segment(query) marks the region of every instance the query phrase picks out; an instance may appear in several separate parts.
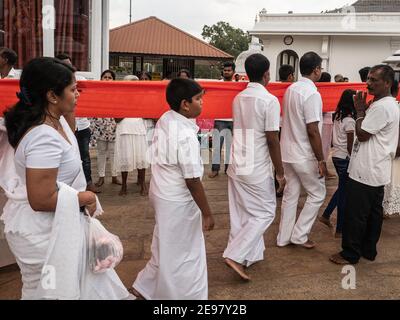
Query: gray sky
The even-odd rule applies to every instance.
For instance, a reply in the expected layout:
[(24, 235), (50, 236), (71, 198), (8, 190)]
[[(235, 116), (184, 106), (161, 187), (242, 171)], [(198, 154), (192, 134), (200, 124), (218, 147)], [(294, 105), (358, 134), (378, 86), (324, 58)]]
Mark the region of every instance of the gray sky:
[[(356, 2), (349, 0), (330, 0), (329, 2), (320, 0), (305, 0), (301, 1), (297, 0), (132, 0), (132, 19), (135, 21), (151, 16), (155, 16), (195, 36), (201, 38), (202, 29), (204, 25), (211, 25), (221, 21), (229, 22), (232, 26), (241, 28), (245, 31), (252, 29), (256, 14), (264, 8), (270, 13), (286, 13), (289, 11), (294, 11), (294, 13), (316, 13), (341, 7)], [(110, 26), (112, 28), (129, 23), (129, 4), (130, 0), (110, 0)]]

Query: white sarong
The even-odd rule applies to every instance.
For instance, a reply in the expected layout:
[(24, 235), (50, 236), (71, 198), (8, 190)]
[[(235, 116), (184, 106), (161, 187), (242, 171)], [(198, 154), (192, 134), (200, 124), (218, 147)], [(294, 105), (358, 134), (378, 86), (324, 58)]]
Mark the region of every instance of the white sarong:
[(229, 177), (228, 182), (229, 204), (231, 229), (229, 242), (223, 256), (248, 267), (256, 262), (264, 259), (264, 252), (265, 248), (264, 239), (264, 234), (267, 229), (272, 223), (275, 217), (276, 207), (276, 200), (274, 182), (272, 177), (266, 178), (262, 183), (253, 185), (244, 183)]
[(208, 286), (206, 256), (204, 236), (202, 230), (202, 219), (200, 210), (194, 201), (182, 202), (167, 201), (150, 194), (150, 200), (156, 212), (156, 224), (154, 230), (152, 244), (152, 257), (145, 267), (138, 275), (133, 287), (148, 300), (208, 300)]

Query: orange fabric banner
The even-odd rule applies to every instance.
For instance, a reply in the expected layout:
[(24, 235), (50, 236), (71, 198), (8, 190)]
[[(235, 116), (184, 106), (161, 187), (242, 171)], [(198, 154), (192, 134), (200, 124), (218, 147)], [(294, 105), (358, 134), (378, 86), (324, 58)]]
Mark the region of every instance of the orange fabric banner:
[[(143, 82), (137, 81), (112, 82), (100, 81), (79, 81), (79, 86), (81, 93), (78, 103), (76, 115), (84, 117), (109, 117), (122, 118), (126, 117), (159, 118), (169, 107), (166, 102), (165, 93), (168, 82), (164, 81)], [(246, 82), (199, 81), (206, 92), (204, 98), (203, 111), (200, 118), (204, 119), (227, 118), (232, 118), (232, 102), (235, 96), (247, 86)], [(325, 112), (334, 111), (341, 95), (345, 89), (366, 90), (366, 83), (318, 83), (318, 89), (322, 96)], [(19, 80), (0, 80), (0, 114), (2, 115), (4, 110), (17, 102), (16, 94), (19, 90)], [(276, 96), (281, 102), (286, 89), (291, 84), (285, 83), (270, 83), (267, 87), (270, 93)]]

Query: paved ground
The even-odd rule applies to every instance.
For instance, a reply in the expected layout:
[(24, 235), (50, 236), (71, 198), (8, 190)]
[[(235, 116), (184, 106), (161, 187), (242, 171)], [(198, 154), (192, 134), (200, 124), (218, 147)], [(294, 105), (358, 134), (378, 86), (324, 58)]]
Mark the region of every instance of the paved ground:
[[(343, 290), (341, 281), (345, 275), (341, 273), (342, 268), (329, 262), (328, 257), (340, 249), (340, 240), (334, 238), (331, 230), (318, 222), (314, 225), (310, 238), (317, 242), (317, 247), (311, 250), (295, 247), (277, 248), (275, 242), (279, 225), (279, 209), (274, 223), (265, 235), (266, 245), (265, 260), (251, 267), (249, 271), (253, 281), (244, 284), (223, 262), (221, 256), (228, 240), (229, 226), (227, 187), (227, 177), (223, 174), (213, 181), (205, 177), (204, 183), (216, 222), (216, 229), (206, 234), (210, 299), (257, 299), (261, 300), (268, 299), (400, 299), (400, 218), (385, 219), (381, 240), (379, 244), (379, 256), (375, 262), (361, 261), (356, 267), (356, 290)], [(119, 186), (109, 185), (109, 178), (103, 189), (100, 199), (106, 212), (101, 219), (105, 226), (112, 232), (119, 235), (124, 245), (125, 254), (122, 262), (116, 270), (126, 286), (130, 286), (138, 273), (145, 265), (150, 256), (150, 246), (154, 222), (154, 214), (146, 197), (139, 196), (139, 189), (134, 182), (137, 177), (130, 177), (129, 194), (124, 199), (118, 196)], [(20, 274), (17, 265), (0, 269), (0, 299), (19, 299), (21, 288)], [(327, 181), (328, 196), (332, 195), (336, 187), (337, 179)], [(300, 207), (305, 203), (302, 195)], [(328, 198), (323, 208), (327, 205)]]

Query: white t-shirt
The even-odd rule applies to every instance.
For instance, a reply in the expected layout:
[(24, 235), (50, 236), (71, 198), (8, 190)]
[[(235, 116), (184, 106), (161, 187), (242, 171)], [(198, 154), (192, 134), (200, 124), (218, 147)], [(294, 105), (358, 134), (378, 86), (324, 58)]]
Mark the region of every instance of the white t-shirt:
[(267, 143), (266, 132), (273, 131), (279, 131), (280, 113), (280, 105), (278, 99), (267, 91), (265, 87), (257, 83), (249, 83), (246, 89), (239, 94), (234, 100), (233, 105), (234, 127), (231, 163), (228, 169), (227, 174), (233, 179), (250, 184), (258, 184), (264, 181), (268, 177), (273, 177), (272, 163)]
[(299, 163), (316, 159), (310, 143), (307, 132), (307, 124), (318, 122), (320, 134), (322, 133), (322, 101), (321, 96), (313, 82), (306, 78), (301, 78), (299, 81), (291, 85), (287, 90), (284, 96), (283, 105), (283, 118), (281, 138), (281, 143), (282, 161), (289, 163)]
[(75, 181), (74, 186), (79, 191), (86, 191), (86, 183), (84, 175), (80, 174), (82, 170), (82, 163), (79, 152), (79, 148), (75, 137), (65, 119), (61, 117), (60, 121), (66, 134), (71, 144), (58, 132), (53, 128), (45, 124), (35, 127), (22, 138), (15, 152), (15, 160), (16, 170), (23, 182), (26, 182), (26, 168), (37, 169), (51, 169), (58, 168), (57, 182), (62, 182), (70, 186)]
[(398, 143), (399, 129), (399, 108), (397, 103), (393, 97), (386, 97), (373, 103), (367, 110), (365, 118), (362, 123), (361, 128), (372, 135), (369, 140), (365, 142), (360, 142), (356, 137), (354, 145), (349, 167), (349, 175), (351, 179), (367, 185), (375, 187), (382, 186), (389, 184), (391, 180), (391, 171), (392, 161), (395, 156)]
[(350, 156), (347, 149), (347, 133), (355, 132), (355, 121), (350, 115), (342, 120), (335, 120), (333, 127), (333, 137), (332, 141), (333, 145), (332, 152), (333, 150), (332, 157), (343, 159), (347, 159)]
[[(90, 122), (88, 118), (76, 118), (76, 125), (77, 131), (81, 131), (89, 128), (90, 126)], [(88, 80), (84, 77), (80, 75), (75, 74), (76, 80), (79, 81), (85, 81)]]
[(200, 152), (200, 145), (197, 138), (197, 133), (200, 128), (187, 118), (172, 110), (165, 113), (158, 121), (154, 133), (153, 142), (150, 148), (152, 171), (152, 178), (150, 184), (150, 192), (156, 196), (165, 200), (178, 202), (193, 201), (193, 197), (186, 185), (185, 179), (202, 178), (204, 170)]

